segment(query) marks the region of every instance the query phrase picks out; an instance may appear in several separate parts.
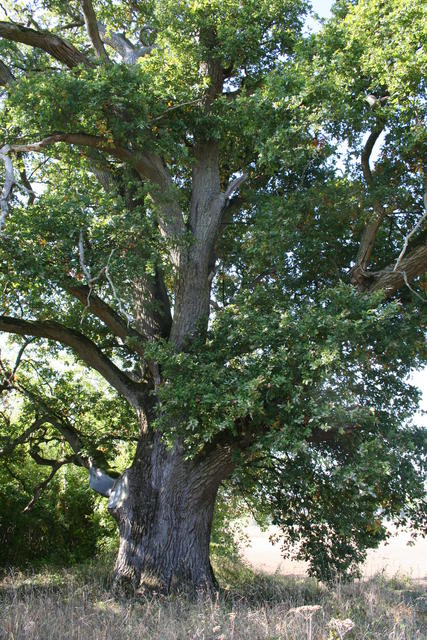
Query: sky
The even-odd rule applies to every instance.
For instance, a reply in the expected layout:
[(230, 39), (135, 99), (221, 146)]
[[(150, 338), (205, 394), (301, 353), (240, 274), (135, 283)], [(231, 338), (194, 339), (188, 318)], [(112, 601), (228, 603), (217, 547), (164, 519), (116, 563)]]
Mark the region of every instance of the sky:
[[(330, 9), (334, 1), (335, 0), (310, 0), (312, 7), (312, 11), (317, 14), (321, 18), (326, 18), (330, 16)], [(306, 30), (310, 32), (317, 31), (320, 29), (320, 24), (313, 17), (309, 17), (306, 21)]]
[(313, 12), (317, 13), (321, 17), (327, 18), (330, 14), (330, 9), (333, 3), (333, 0), (311, 0)]

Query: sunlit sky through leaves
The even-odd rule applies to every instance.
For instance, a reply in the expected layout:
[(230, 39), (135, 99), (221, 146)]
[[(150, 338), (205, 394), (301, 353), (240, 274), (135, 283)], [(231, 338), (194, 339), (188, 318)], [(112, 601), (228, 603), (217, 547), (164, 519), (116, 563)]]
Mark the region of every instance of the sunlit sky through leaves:
[[(425, 423), (425, 418), (421, 412), (423, 411), (427, 411), (427, 368), (414, 372), (411, 377), (411, 382), (421, 389), (423, 396), (420, 405), (420, 414), (416, 416), (414, 421), (420, 425)], [(333, 4), (333, 0), (311, 0), (313, 12), (317, 14), (321, 18), (325, 18), (329, 17), (331, 12), (330, 10)], [(308, 21), (309, 30), (317, 30), (320, 25), (314, 20), (311, 17)]]

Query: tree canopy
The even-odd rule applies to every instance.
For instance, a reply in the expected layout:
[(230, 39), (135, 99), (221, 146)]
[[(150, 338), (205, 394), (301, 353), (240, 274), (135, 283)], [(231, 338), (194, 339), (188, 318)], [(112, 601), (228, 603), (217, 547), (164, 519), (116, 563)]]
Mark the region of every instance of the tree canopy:
[[(326, 579), (353, 571), (367, 549), (387, 537), (384, 519), (425, 529), (425, 431), (410, 424), (420, 393), (408, 383), (408, 373), (426, 363), (425, 331), (427, 177), (425, 159), (425, 4), (419, 0), (339, 0), (318, 34), (302, 30), (308, 6), (305, 0), (82, 1), (42, 0), (31, 2), (3, 2), (0, 29), (1, 149), (0, 330), (11, 334), (20, 349), (17, 359), (2, 365), (2, 388), (7, 398), (0, 427), (2, 454), (25, 451), (54, 474), (64, 464), (72, 463), (110, 475), (112, 466), (122, 474), (110, 506), (112, 513), (132, 482), (115, 456), (137, 451), (131, 470), (152, 450), (151, 472), (158, 497), (177, 456), (188, 477), (209, 465), (215, 486), (224, 481), (230, 494), (242, 495), (254, 512), (281, 526), (285, 548), (296, 544), (298, 557), (310, 560), (312, 573)], [(20, 413), (12, 409), (18, 395), (23, 397)]]

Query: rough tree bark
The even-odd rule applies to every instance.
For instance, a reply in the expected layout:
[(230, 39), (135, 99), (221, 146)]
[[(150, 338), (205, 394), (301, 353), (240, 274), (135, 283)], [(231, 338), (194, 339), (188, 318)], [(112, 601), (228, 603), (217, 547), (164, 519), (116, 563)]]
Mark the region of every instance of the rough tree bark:
[[(232, 458), (230, 447), (217, 447), (195, 460), (185, 460), (184, 451), (178, 441), (172, 450), (167, 449), (160, 434), (151, 429), (149, 412), (146, 402), (141, 408), (142, 423), (141, 434), (133, 464), (116, 483), (109, 498), (109, 510), (118, 523), (120, 535), (120, 546), (115, 569), (116, 583), (130, 583), (137, 589), (147, 587), (168, 592), (176, 588), (194, 591), (201, 589), (213, 590), (216, 585), (209, 558), (209, 547), (214, 506), (219, 485), (232, 471)], [(173, 321), (171, 317), (160, 274), (151, 283), (149, 299), (156, 299), (163, 304), (157, 306), (157, 314), (150, 313), (150, 308), (147, 304), (147, 282), (137, 281), (134, 290), (134, 304), (139, 317), (138, 328), (151, 335), (169, 332), (169, 339), (177, 350), (182, 349), (195, 333), (208, 325), (211, 273), (214, 263), (213, 250), (225, 201), (220, 189), (217, 146), (213, 145), (199, 150), (196, 158), (193, 175), (193, 195), (190, 216), (191, 243), (181, 249), (178, 259), (180, 264)]]
[(148, 588), (168, 592), (175, 589), (200, 590), (213, 590), (216, 584), (209, 558), (209, 546), (214, 506), (220, 482), (232, 472), (231, 450), (225, 447), (217, 449), (198, 460), (186, 461), (182, 450), (178, 443), (172, 450), (167, 450), (160, 435), (150, 432), (140, 439), (133, 464), (115, 484), (110, 496), (108, 506), (110, 512), (117, 522), (120, 534), (120, 546), (115, 568), (116, 585), (132, 585), (134, 589)]

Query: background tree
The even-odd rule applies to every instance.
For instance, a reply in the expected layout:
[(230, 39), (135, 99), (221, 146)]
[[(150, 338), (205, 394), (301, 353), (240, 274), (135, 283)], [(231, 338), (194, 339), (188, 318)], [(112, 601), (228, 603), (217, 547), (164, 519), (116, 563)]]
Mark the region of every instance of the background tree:
[[(115, 570), (117, 579), (169, 589), (179, 586), (214, 587), (209, 558), (209, 540), (217, 488), (228, 478), (228, 490), (243, 493), (254, 508), (269, 513), (284, 530), (285, 542), (300, 542), (299, 555), (310, 560), (313, 572), (324, 578), (352, 572), (366, 549), (385, 538), (384, 517), (422, 529), (424, 520), (423, 479), (425, 460), (422, 431), (405, 424), (417, 406), (417, 392), (405, 382), (408, 372), (426, 360), (422, 314), (427, 252), (424, 227), (423, 98), (423, 3), (404, 0), (338, 3), (334, 16), (317, 36), (302, 38), (301, 30), (306, 4), (302, 0), (161, 2), (73, 2), (3, 3), (7, 13), (0, 25), (3, 95), (2, 116), (4, 183), (1, 199), (2, 331), (36, 339), (30, 354), (46, 367), (65, 347), (90, 369), (103, 377), (116, 394), (112, 411), (100, 412), (105, 432), (138, 438), (133, 462), (115, 481), (107, 470), (111, 460), (97, 443), (96, 425), (79, 407), (104, 401), (80, 393), (68, 371), (66, 400), (56, 401), (66, 372), (48, 399), (31, 391), (27, 417), (5, 449), (33, 440), (26, 449), (46, 460), (46, 437), (54, 430), (68, 443), (64, 459), (51, 461), (52, 472), (65, 461), (88, 467), (91, 485), (109, 497), (109, 510), (119, 524), (120, 546)], [(17, 364), (25, 361), (25, 351), (5, 373), (4, 388), (16, 387)], [(67, 420), (67, 403), (79, 409)]]

